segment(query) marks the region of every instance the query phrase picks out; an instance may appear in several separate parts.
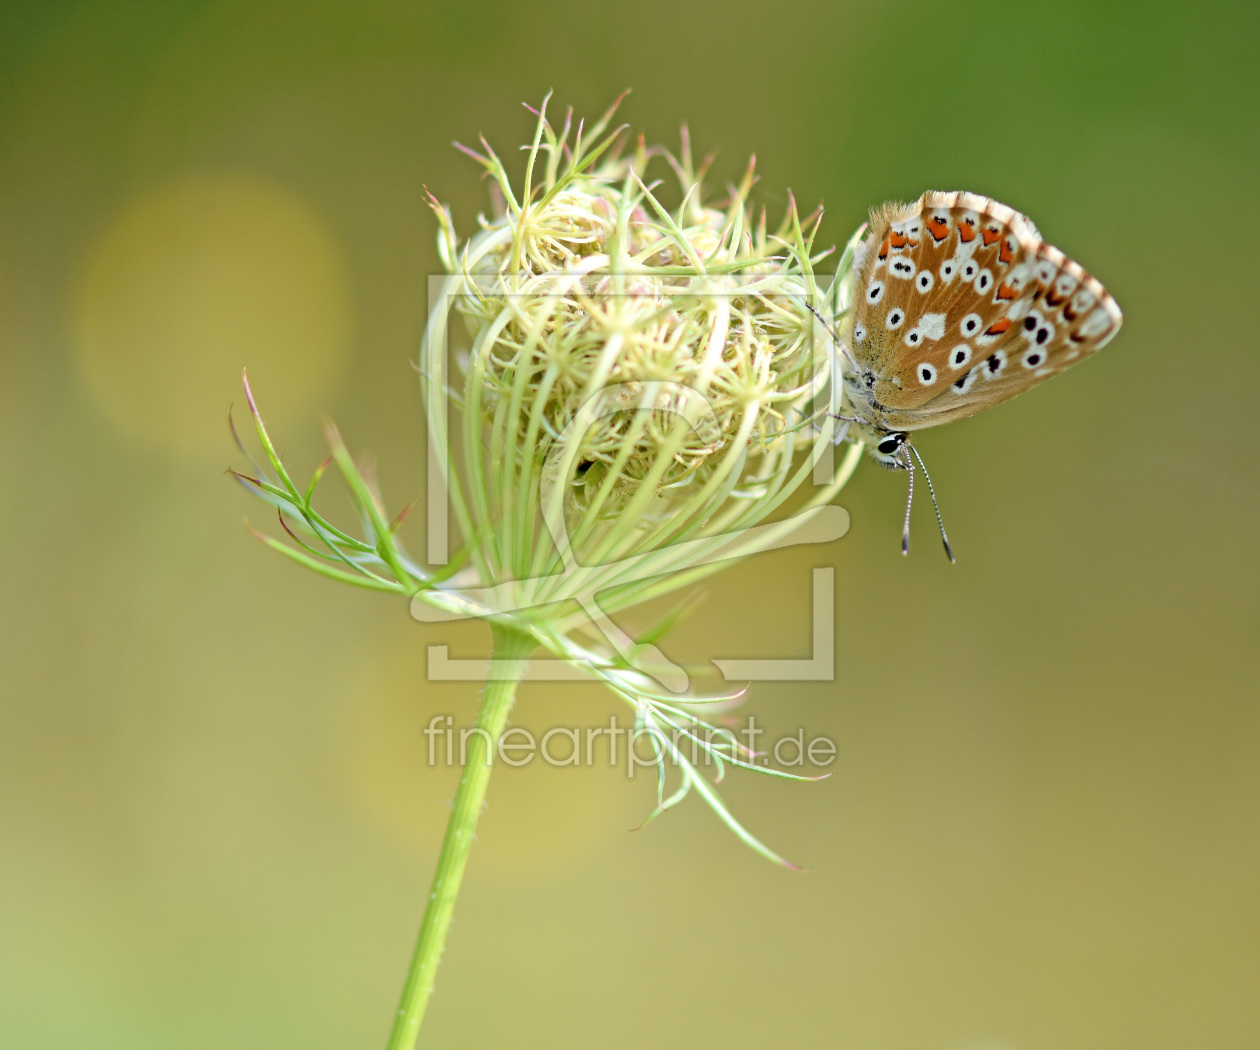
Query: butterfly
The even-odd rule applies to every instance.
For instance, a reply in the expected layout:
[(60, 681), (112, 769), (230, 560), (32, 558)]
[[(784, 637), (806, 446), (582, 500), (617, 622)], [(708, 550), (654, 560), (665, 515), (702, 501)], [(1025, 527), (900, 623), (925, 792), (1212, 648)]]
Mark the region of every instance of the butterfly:
[(1099, 350), (1116, 335), (1123, 315), (1102, 284), (1054, 247), (1045, 243), (1031, 220), (1006, 205), (973, 193), (929, 191), (913, 204), (888, 203), (872, 211), (866, 235), (855, 247), (853, 304), (834, 338), (846, 361), (843, 388), (853, 414), (842, 417), (880, 465), (909, 472), (909, 489), (901, 551), (907, 554), (916, 459), (928, 483), (947, 556), (954, 561), (927, 470), (910, 437), (913, 432), (975, 414), (1027, 390)]

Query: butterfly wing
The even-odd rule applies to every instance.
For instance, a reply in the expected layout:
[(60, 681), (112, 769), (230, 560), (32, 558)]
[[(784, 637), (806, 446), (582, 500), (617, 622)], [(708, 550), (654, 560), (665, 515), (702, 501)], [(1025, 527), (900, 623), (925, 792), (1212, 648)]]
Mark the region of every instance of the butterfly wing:
[(1042, 239), (1032, 222), (1009, 207), (975, 194), (929, 192), (912, 205), (889, 205), (874, 213), (858, 280), (858, 302), (848, 334), (857, 364), (875, 373), (873, 396), (887, 429), (909, 431), (960, 418), (1006, 400), (1100, 349), (1115, 335), (1123, 318), (1117, 305), (1098, 281)]

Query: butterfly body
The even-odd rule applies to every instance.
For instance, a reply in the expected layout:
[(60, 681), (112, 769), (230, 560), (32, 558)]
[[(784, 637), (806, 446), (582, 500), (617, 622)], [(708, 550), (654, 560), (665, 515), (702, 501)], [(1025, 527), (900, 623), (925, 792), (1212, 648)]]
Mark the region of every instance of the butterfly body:
[(1013, 397), (1101, 349), (1114, 337), (1123, 319), (1118, 305), (1095, 278), (1042, 239), (1031, 220), (1007, 206), (972, 193), (930, 191), (909, 206), (891, 202), (872, 212), (867, 235), (855, 250), (853, 303), (838, 337), (848, 363), (843, 382), (854, 436), (865, 440), (876, 462), (913, 472), (911, 435), (916, 431), (968, 416)]

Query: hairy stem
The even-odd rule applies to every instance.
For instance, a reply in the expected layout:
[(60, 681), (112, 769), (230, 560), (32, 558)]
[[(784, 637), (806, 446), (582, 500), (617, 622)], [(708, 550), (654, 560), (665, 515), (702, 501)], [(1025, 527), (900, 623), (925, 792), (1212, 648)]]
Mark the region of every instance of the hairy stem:
[(527, 658), (536, 646), (534, 638), (510, 627), (493, 624), (493, 678), (486, 683), (475, 726), (484, 732), (472, 732), (463, 770), (440, 853), (416, 947), (387, 1050), (413, 1050), (434, 982), (490, 777), (494, 751), (506, 723)]

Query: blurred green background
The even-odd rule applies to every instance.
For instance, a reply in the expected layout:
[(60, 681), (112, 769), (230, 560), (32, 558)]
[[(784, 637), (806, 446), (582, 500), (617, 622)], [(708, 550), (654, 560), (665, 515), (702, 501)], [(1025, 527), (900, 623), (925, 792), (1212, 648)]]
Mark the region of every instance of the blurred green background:
[[(425, 681), (425, 643), (449, 640), (454, 656), (484, 656), (489, 632), (415, 625), (402, 603), (309, 576), (248, 539), (239, 520), (269, 516), (222, 473), (235, 456), (223, 421), (245, 364), (286, 456), (303, 475), (321, 459), (319, 413), (335, 416), (353, 449), (374, 453), (393, 508), (423, 492), (423, 430), (414, 361), (436, 256), (421, 184), (451, 203), (465, 233), (486, 199), (475, 165), (449, 146), (482, 133), (513, 163), (544, 91), (594, 117), (627, 85), (623, 118), (669, 145), (686, 119), (700, 153), (719, 147), (719, 186), (757, 152), (762, 203), (825, 202), (824, 241), (844, 241), (872, 203), (933, 188), (978, 190), (1030, 213), (1047, 237), (1103, 279), (1126, 311), (1125, 329), (1101, 356), (1012, 404), (922, 437), (960, 563), (945, 564), (922, 504), (910, 559), (897, 552), (905, 479), (864, 465), (842, 498), (854, 525), (835, 546), (779, 552), (726, 572), (667, 650), (678, 658), (808, 655), (810, 566), (837, 566), (837, 682), (756, 686), (748, 708), (772, 728), (830, 734), (840, 745), (835, 777), (812, 785), (729, 778), (725, 794), (753, 831), (812, 871), (780, 871), (741, 847), (697, 801), (630, 836), (652, 803), (650, 779), (601, 768), (497, 770), (425, 1033), (426, 1046), (757, 1046), (788, 1041), (873, 1050), (1246, 1047), (1260, 1046), (1260, 725), (1257, 716), (1257, 337), (1254, 315), (1260, 211), (1260, 6), (1203, 2), (752, 4), (61, 2), (8, 0), (0, 10), (0, 1038), (4, 1048), (366, 1048), (383, 1046), (420, 915), (454, 779), (424, 766), (421, 728), (435, 712), (471, 717), (473, 687)], [(518, 723), (606, 723), (613, 701), (592, 686), (524, 686)]]

